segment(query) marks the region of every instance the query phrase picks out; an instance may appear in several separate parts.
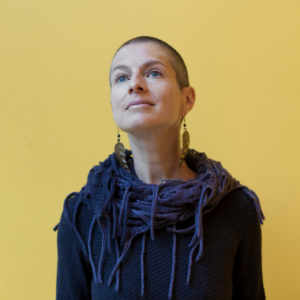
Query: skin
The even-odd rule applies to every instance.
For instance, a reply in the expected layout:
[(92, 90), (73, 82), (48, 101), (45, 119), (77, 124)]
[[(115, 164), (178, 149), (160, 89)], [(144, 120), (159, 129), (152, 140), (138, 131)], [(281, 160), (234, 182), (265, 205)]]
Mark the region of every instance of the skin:
[[(130, 144), (134, 161), (134, 168), (139, 179), (148, 184), (159, 184), (161, 179), (179, 179), (188, 180), (195, 177), (196, 173), (188, 167), (184, 160), (180, 168), (179, 166), (181, 151), (179, 135), (180, 129), (180, 120), (192, 109), (195, 102), (195, 90), (191, 87), (186, 87), (181, 90), (178, 85), (175, 72), (169, 60), (169, 51), (154, 43), (140, 43), (125, 46), (116, 54), (112, 62), (111, 73), (111, 107), (116, 125), (128, 134)], [(143, 99), (150, 101), (152, 105), (137, 105), (127, 108), (129, 102)]]

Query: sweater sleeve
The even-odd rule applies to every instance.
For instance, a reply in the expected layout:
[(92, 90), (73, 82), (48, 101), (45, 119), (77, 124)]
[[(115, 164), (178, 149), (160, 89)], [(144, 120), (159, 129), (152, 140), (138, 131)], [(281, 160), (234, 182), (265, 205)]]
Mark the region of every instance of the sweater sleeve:
[[(56, 300), (91, 300), (90, 290), (92, 277), (90, 269), (78, 238), (76, 234), (69, 225), (65, 217), (64, 213), (62, 213), (58, 228), (57, 241), (58, 260), (57, 267), (56, 298)], [(71, 199), (70, 201), (74, 202), (75, 199)]]
[(262, 241), (261, 228), (257, 212), (253, 208), (253, 213), (247, 229), (243, 236), (235, 258), (233, 278), (233, 300), (243, 299), (244, 300), (261, 300), (266, 299), (263, 283), (262, 270), (262, 255), (261, 251)]

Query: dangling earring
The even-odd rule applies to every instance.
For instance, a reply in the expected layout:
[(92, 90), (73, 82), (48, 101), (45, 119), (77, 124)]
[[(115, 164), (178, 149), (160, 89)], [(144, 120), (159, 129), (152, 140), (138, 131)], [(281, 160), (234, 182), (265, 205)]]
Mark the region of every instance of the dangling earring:
[(187, 153), (189, 148), (190, 138), (189, 132), (188, 132), (186, 128), (185, 117), (184, 118), (184, 123), (183, 127), (184, 131), (182, 136), (183, 146), (181, 150), (182, 150), (182, 152), (179, 163), (179, 167), (180, 167)]
[(117, 126), (117, 142), (115, 146), (115, 155), (117, 159), (121, 166), (125, 169), (130, 173), (132, 173), (131, 172), (127, 164), (125, 157), (125, 149), (123, 143), (120, 142), (120, 138), (119, 129)]

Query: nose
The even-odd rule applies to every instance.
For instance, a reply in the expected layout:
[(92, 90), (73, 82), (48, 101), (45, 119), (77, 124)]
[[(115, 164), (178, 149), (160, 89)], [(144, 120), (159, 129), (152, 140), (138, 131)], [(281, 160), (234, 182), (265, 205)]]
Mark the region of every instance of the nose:
[(144, 81), (142, 77), (141, 79), (141, 76), (137, 75), (136, 76), (132, 76), (130, 83), (129, 90), (129, 94), (136, 93), (146, 92), (147, 90), (147, 86)]

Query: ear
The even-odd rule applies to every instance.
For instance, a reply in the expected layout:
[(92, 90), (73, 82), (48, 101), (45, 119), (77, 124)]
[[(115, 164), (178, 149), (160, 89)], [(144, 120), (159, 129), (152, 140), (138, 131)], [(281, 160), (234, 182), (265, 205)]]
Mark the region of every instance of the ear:
[(183, 116), (184, 116), (193, 108), (195, 101), (195, 97), (196, 97), (194, 88), (192, 87), (185, 87), (182, 89), (183, 101)]

